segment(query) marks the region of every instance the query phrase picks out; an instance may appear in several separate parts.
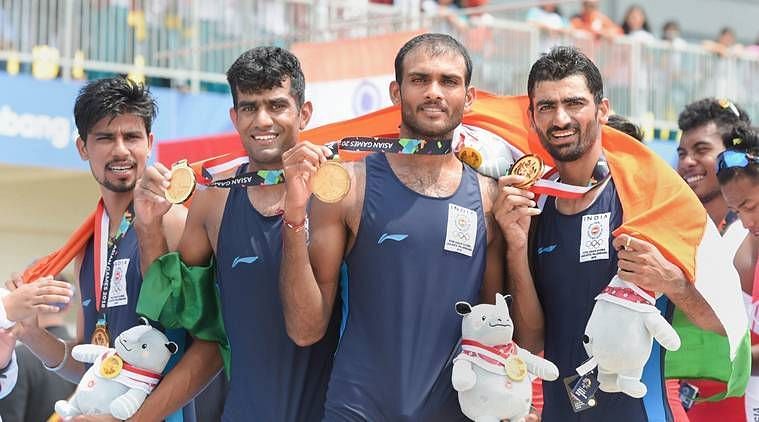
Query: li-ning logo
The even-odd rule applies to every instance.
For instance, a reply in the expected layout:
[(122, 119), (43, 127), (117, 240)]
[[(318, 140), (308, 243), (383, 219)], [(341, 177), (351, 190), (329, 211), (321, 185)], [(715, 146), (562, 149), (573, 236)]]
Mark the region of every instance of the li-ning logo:
[(246, 264), (250, 264), (255, 262), (259, 259), (258, 258), (257, 256), (250, 256), (246, 257), (235, 257), (232, 264), (232, 268), (235, 268), (237, 265), (242, 263)]
[(406, 234), (391, 234), (383, 233), (380, 237), (377, 243), (377, 244), (381, 244), (382, 243), (386, 240), (392, 240), (398, 242), (399, 242), (407, 238), (409, 236)]
[(553, 244), (545, 247), (539, 247), (537, 251), (537, 254), (540, 255), (544, 253), (548, 253), (552, 252), (556, 249), (558, 245), (557, 244)]

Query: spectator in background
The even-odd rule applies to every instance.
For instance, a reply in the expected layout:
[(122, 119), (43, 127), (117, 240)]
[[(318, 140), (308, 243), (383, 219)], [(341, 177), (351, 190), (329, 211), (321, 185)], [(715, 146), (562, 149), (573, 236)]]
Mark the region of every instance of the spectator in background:
[(466, 20), (461, 16), (459, 7), (454, 0), (424, 0), (421, 5), (423, 13), (428, 17), (432, 19), (429, 29), (432, 32), (439, 32), (451, 35), (456, 35), (464, 31), (468, 26)]
[(674, 20), (670, 20), (665, 22), (662, 28), (662, 40), (666, 41), (671, 43), (673, 47), (680, 48), (688, 43), (681, 37), (681, 32), (680, 27), (678, 22)]
[(582, 8), (581, 12), (573, 17), (570, 22), (572, 28), (582, 31), (588, 32), (598, 37), (613, 37), (623, 34), (622, 29), (617, 25), (607, 16), (599, 10), (600, 0), (586, 0), (582, 2)]
[(568, 27), (568, 23), (562, 14), (556, 2), (535, 7), (530, 8), (527, 12), (526, 17), (526, 21), (539, 27), (542, 29), (553, 31), (564, 29)]
[[(15, 347), (19, 372), (16, 387), (10, 394), (0, 401), (0, 414), (8, 421), (46, 421), (54, 413), (54, 405), (57, 400), (66, 399), (74, 393), (77, 384), (70, 383), (56, 374), (45, 369), (40, 361), (26, 346), (20, 344)], [(65, 325), (65, 318), (70, 308), (67, 304), (56, 312), (38, 312), (38, 318), (39, 326), (44, 328), (55, 336), (65, 341), (72, 339)], [(60, 276), (56, 276), (55, 280), (68, 281)]]
[(716, 41), (708, 40), (704, 41), (703, 46), (706, 50), (710, 51), (724, 57), (741, 53), (743, 49), (742, 45), (737, 43), (734, 31), (731, 27), (723, 27), (720, 31)]
[(753, 44), (747, 47), (746, 47), (745, 51), (750, 54), (759, 55), (759, 35), (757, 35), (757, 37), (753, 43)]
[(647, 42), (655, 40), (655, 36), (651, 32), (645, 11), (640, 5), (634, 4), (629, 7), (626, 12), (622, 24), (622, 29), (625, 35), (630, 38), (638, 41)]
[(643, 132), (641, 128), (626, 118), (620, 115), (616, 114), (611, 114), (608, 118), (606, 125), (611, 127), (630, 136), (643, 143), (645, 137)]

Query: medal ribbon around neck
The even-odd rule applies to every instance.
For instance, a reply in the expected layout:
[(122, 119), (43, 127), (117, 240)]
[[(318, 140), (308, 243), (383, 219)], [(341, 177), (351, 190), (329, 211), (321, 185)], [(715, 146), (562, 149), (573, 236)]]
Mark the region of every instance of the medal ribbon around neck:
[(558, 181), (559, 175), (556, 166), (547, 172), (528, 190), (540, 195), (546, 195), (570, 199), (578, 199), (584, 196), (588, 192), (607, 180), (610, 176), (608, 164), (603, 154), (599, 159), (594, 167), (590, 183), (586, 186), (577, 186), (564, 183)]
[[(429, 141), (420, 139), (402, 138), (368, 137), (347, 137), (340, 140), (324, 144), (337, 156), (339, 150), (358, 152), (373, 152), (407, 154), (444, 155), (452, 151), (450, 140), (444, 141)], [(215, 187), (228, 188), (235, 186), (266, 186), (284, 183), (284, 175), (283, 170), (260, 170), (225, 179), (214, 181), (215, 176), (248, 163), (249, 159), (246, 152), (241, 151), (237, 154), (224, 156), (207, 161), (202, 166), (202, 175), (204, 180), (198, 182), (203, 185)]]
[(117, 254), (117, 244), (129, 229), (132, 223), (134, 213), (132, 203), (129, 204), (122, 217), (118, 231), (112, 240), (110, 239), (109, 232), (109, 218), (101, 198), (97, 205), (96, 213), (94, 235), (94, 283), (96, 298), (96, 311), (101, 312), (106, 308), (109, 294), (112, 268), (114, 259)]
[(405, 138), (369, 137), (347, 137), (340, 140), (325, 144), (336, 156), (340, 150), (358, 152), (372, 152), (406, 154), (439, 155), (445, 155), (452, 151), (451, 144), (451, 140), (443, 140), (435, 141), (419, 139)]
[(284, 173), (282, 169), (272, 170), (260, 170), (216, 181), (212, 180), (217, 175), (249, 163), (249, 158), (245, 152), (241, 152), (235, 155), (219, 157), (203, 163), (202, 170), (203, 180), (198, 182), (202, 185), (210, 187), (230, 188), (236, 186), (269, 186), (284, 183)]

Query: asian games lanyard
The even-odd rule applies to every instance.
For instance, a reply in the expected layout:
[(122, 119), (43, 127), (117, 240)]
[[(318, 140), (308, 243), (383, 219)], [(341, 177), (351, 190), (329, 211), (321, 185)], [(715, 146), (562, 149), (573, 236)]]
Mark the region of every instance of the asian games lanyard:
[(119, 228), (113, 239), (109, 239), (109, 219), (101, 200), (98, 204), (95, 221), (94, 258), (94, 283), (96, 299), (96, 308), (100, 316), (99, 319), (105, 321), (105, 313), (107, 306), (114, 260), (118, 252), (117, 244), (124, 236), (129, 229), (132, 223), (134, 214), (132, 202), (130, 203), (121, 220)]
[[(429, 141), (420, 139), (377, 137), (347, 137), (340, 140), (325, 144), (336, 157), (340, 150), (359, 152), (372, 152), (410, 154), (443, 155), (451, 152), (451, 141)], [(242, 151), (235, 154), (220, 157), (204, 162), (201, 169), (203, 180), (199, 181), (200, 185), (215, 187), (230, 188), (236, 186), (267, 186), (279, 184), (284, 182), (283, 170), (260, 170), (217, 181), (213, 180), (216, 175), (248, 163), (249, 159), (246, 152)]]
[(610, 172), (608, 164), (604, 156), (602, 154), (594, 167), (589, 184), (586, 186), (577, 186), (563, 183), (558, 181), (559, 175), (556, 166), (550, 170), (529, 189), (533, 192), (540, 195), (546, 195), (571, 199), (578, 199), (584, 196), (588, 192), (606, 181), (610, 176)]

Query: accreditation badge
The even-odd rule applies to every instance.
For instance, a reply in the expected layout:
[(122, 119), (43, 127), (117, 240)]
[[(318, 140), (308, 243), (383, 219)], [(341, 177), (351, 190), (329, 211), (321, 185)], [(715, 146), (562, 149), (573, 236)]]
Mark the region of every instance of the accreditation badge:
[(446, 232), (446, 237), (444, 245), (444, 250), (462, 254), (471, 257), (473, 254), (477, 233), (477, 213), (473, 210), (454, 204), (449, 204), (448, 217)]
[(579, 252), (579, 263), (605, 259), (609, 259), (610, 216), (611, 212), (598, 214), (586, 215), (582, 216), (581, 231), (581, 236)]

